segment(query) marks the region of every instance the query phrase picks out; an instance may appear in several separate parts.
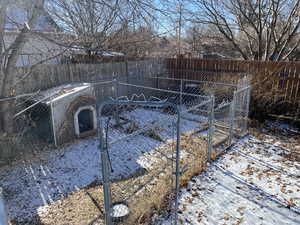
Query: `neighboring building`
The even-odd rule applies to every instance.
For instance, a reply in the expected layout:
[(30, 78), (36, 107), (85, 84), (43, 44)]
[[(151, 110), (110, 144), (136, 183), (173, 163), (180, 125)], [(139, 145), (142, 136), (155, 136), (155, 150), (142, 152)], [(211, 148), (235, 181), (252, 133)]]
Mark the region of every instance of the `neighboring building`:
[[(26, 43), (22, 50), (22, 52), (17, 63), (17, 66), (28, 66), (36, 63), (50, 56), (56, 55), (61, 52), (62, 48), (50, 40), (63, 37), (63, 35), (59, 27), (52, 19), (44, 9), (38, 19), (37, 25), (33, 28), (29, 28), (43, 35), (34, 34), (30, 34)], [(13, 2), (8, 6), (6, 18), (4, 41), (6, 47), (10, 46), (16, 38), (19, 33), (20, 28), (21, 30), (28, 20), (29, 15), (24, 5), (24, 2)], [(44, 63), (52, 64), (56, 64), (60, 62), (60, 58), (56, 57)], [(47, 37), (47, 40), (42, 37), (43, 36)]]

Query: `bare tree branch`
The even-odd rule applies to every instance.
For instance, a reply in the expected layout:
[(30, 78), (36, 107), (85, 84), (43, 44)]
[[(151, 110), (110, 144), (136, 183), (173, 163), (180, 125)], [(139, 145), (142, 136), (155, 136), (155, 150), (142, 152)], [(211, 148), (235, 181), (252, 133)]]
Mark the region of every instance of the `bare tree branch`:
[(299, 37), (300, 21), (299, 15), (300, 9), (300, 0), (226, 0), (222, 1), (214, 0), (193, 0), (195, 8), (193, 11), (194, 18), (198, 23), (209, 24), (217, 27), (227, 41), (231, 42), (235, 50), (240, 53), (241, 57), (245, 59), (268, 60), (276, 60), (289, 59), (285, 56), (291, 56), (299, 47), (298, 41)]

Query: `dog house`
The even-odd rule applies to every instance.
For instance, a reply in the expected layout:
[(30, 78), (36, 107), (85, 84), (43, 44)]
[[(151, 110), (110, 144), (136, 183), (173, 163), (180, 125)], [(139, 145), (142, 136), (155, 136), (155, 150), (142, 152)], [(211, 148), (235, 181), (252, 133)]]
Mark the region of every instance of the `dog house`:
[(62, 144), (70, 141), (74, 139), (89, 136), (96, 133), (97, 125), (97, 120), (94, 89), (90, 83), (75, 83), (52, 88), (41, 92), (35, 100), (40, 106), (35, 108), (47, 108), (47, 116), (42, 119), (44, 120), (48, 120), (51, 130), (52, 139), (55, 144)]

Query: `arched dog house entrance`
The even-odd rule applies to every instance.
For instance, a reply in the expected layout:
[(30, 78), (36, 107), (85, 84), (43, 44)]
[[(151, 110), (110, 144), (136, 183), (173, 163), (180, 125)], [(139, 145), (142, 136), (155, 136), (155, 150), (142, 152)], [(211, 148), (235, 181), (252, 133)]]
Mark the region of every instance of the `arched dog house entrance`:
[(77, 136), (78, 137), (84, 136), (92, 131), (96, 130), (97, 126), (96, 111), (94, 107), (92, 106), (85, 106), (78, 108), (78, 109), (74, 115), (74, 123), (75, 133)]

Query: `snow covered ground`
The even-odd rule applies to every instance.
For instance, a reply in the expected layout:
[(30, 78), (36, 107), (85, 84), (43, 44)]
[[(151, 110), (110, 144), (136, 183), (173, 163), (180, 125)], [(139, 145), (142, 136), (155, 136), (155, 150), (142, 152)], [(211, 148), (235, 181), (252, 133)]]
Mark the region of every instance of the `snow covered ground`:
[[(262, 141), (251, 135), (241, 140), (226, 154), (208, 167), (207, 171), (195, 177), (189, 182), (188, 187), (181, 190), (179, 220), (181, 224), (228, 224), (300, 224), (300, 167), (299, 156), (295, 157), (291, 155), (291, 150), (283, 147), (281, 142), (270, 137)], [(78, 141), (62, 149), (54, 149), (0, 168), (0, 184), (3, 188), (10, 218), (20, 222), (39, 214), (47, 215), (47, 209), (49, 205), (82, 188), (101, 182), (102, 178), (100, 153), (98, 147), (99, 141), (97, 137)], [(119, 141), (110, 146), (110, 156), (114, 172), (112, 174), (115, 180), (137, 175), (152, 162), (147, 157), (164, 143), (160, 140), (143, 134), (139, 134), (132, 138)], [(139, 108), (120, 115), (130, 121), (135, 121), (135, 129), (139, 129), (154, 125), (153, 129), (163, 139), (173, 139), (176, 134), (173, 129), (176, 116), (171, 116), (158, 111)], [(204, 117), (186, 114), (183, 116), (193, 118), (195, 121), (182, 119), (181, 133), (197, 130), (201, 126), (196, 119), (206, 122)], [(125, 123), (122, 128), (110, 125), (109, 134), (109, 141), (114, 141), (126, 136), (131, 128), (132, 123)], [(161, 218), (154, 224), (170, 225), (170, 218)], [(300, 150), (300, 145), (294, 147)]]
[[(97, 136), (89, 139), (79, 141), (68, 146), (63, 149), (59, 149), (43, 152), (31, 159), (16, 162), (12, 165), (5, 166), (0, 168), (0, 184), (4, 190), (6, 200), (10, 219), (18, 221), (23, 221), (41, 213), (47, 213), (47, 206), (52, 203), (61, 199), (71, 193), (95, 183), (101, 182), (102, 178), (101, 170), (100, 153), (98, 148), (99, 142)], [(162, 142), (141, 134), (133, 138), (115, 143), (109, 150), (113, 168), (113, 175), (115, 179), (119, 179), (132, 176), (145, 167), (146, 161), (145, 155), (160, 146)], [(137, 109), (122, 115), (125, 118), (136, 121), (139, 128), (154, 124), (168, 115), (155, 111), (142, 109)], [(169, 131), (174, 129), (172, 123), (167, 123), (162, 121), (159, 127), (156, 131), (162, 138), (174, 138), (174, 133)], [(187, 120), (182, 120), (182, 132), (191, 131), (199, 127), (199, 123)], [(125, 130), (115, 128), (110, 130), (109, 136), (111, 141), (126, 135)]]
[[(207, 171), (193, 178), (189, 183), (187, 187), (181, 190), (179, 205), (179, 224), (192, 224), (190, 225), (205, 224), (213, 225), (220, 224), (246, 224), (253, 225), (260, 224), (285, 225), (300, 224), (300, 163), (299, 159), (300, 151), (291, 153), (291, 149), (287, 149), (281, 146), (281, 142), (272, 138), (260, 140), (252, 136), (247, 136), (241, 140), (226, 154), (216, 161), (210, 164)], [(170, 218), (165, 217), (164, 219), (157, 219), (155, 224), (166, 225), (171, 225)], [(299, 146), (294, 146), (296, 150)], [(294, 157), (290, 156), (294, 153)]]

